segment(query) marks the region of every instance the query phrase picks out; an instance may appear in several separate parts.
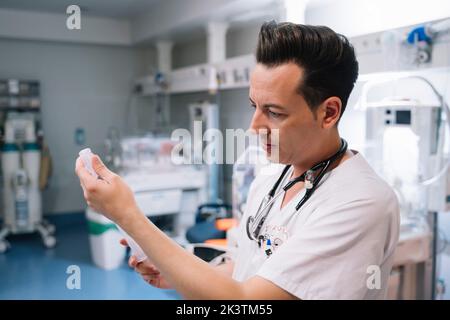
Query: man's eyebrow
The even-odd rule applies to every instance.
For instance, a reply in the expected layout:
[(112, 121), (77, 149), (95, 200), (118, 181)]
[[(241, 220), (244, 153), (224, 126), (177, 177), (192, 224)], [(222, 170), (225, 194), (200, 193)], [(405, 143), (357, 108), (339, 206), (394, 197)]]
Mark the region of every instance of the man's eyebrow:
[(274, 108), (283, 110), (286, 109), (282, 106), (275, 104), (270, 103), (268, 104), (264, 104), (263, 107), (266, 108)]
[[(269, 104), (265, 104), (264, 103), (263, 108), (274, 108), (283, 110), (286, 108), (284, 107), (283, 106), (272, 103), (267, 103)], [(256, 105), (256, 104), (249, 96), (250, 103), (254, 105)]]

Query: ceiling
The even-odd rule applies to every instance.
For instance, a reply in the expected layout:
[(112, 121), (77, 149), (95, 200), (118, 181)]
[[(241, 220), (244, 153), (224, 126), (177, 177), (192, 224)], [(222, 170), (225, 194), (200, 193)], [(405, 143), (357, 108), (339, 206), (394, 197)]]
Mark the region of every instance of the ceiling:
[[(23, 11), (66, 14), (66, 10), (69, 5), (76, 4), (80, 6), (82, 14), (90, 16), (110, 18), (114, 19), (134, 21), (145, 14), (157, 10), (164, 2), (169, 0), (0, 0), (0, 9), (25, 10)], [(217, 21), (226, 21), (230, 23), (230, 29), (238, 29), (248, 26), (257, 24), (277, 16), (277, 12), (281, 12), (283, 7), (282, 0), (238, 0), (240, 1), (229, 1), (234, 4), (233, 9), (228, 8), (228, 11), (215, 10), (211, 12), (207, 19)], [(204, 27), (207, 21), (203, 19), (192, 22), (191, 25), (185, 25), (181, 28), (173, 28), (173, 30), (167, 30), (157, 36), (163, 40), (184, 41), (190, 41), (204, 36), (205, 31)], [(326, 5), (338, 0), (293, 0), (296, 1), (307, 1), (307, 7), (313, 7)], [(174, 4), (187, 0), (171, 0)], [(202, 0), (206, 2), (210, 0)]]
[(126, 19), (134, 16), (151, 9), (153, 5), (165, 0), (74, 0), (4, 0), (0, 0), (0, 8), (21, 10), (45, 12), (58, 13), (66, 14), (66, 9), (69, 5), (76, 4), (80, 6), (82, 13), (93, 16), (106, 17), (118, 19)]
[[(33, 11), (59, 13), (65, 13), (66, 8), (71, 4), (75, 4), (79, 5), (83, 13), (88, 15), (113, 18), (118, 19), (128, 19), (154, 8), (153, 6), (164, 1), (165, 0), (74, 0), (0, 0), (0, 8)], [(315, 7), (329, 4), (336, 0), (304, 0), (308, 2), (308, 7)]]

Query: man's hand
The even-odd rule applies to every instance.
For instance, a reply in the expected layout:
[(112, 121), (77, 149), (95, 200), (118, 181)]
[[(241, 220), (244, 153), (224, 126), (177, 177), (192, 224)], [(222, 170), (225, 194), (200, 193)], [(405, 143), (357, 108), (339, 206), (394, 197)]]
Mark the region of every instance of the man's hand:
[[(171, 289), (172, 287), (165, 279), (160, 273), (158, 269), (147, 259), (143, 261), (138, 263), (135, 256), (131, 256), (128, 262), (129, 266), (139, 273), (146, 282), (155, 287), (163, 289)], [(125, 246), (128, 246), (126, 239), (121, 239), (120, 243)]]
[(131, 190), (125, 182), (116, 174), (111, 171), (105, 166), (97, 155), (94, 155), (92, 159), (92, 167), (100, 178), (98, 179), (89, 174), (84, 166), (80, 156), (76, 161), (76, 166), (75, 170), (80, 180), (81, 186), (84, 192), (84, 197), (88, 205), (94, 210), (102, 214), (122, 226), (122, 223), (131, 220), (138, 211), (134, 196)]

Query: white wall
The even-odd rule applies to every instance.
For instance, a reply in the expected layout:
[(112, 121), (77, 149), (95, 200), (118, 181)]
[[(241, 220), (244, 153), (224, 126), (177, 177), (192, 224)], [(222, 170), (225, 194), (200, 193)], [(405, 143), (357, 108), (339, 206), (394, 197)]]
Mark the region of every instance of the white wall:
[(258, 36), (261, 25), (263, 21), (247, 27), (234, 29), (230, 29), (227, 35), (227, 48), (226, 57), (230, 58), (251, 53), (255, 53), (257, 41)]
[(175, 69), (184, 67), (192, 65), (206, 63), (207, 59), (207, 54), (206, 37), (200, 37), (192, 40), (188, 42), (181, 42), (176, 43), (173, 47), (172, 60), (172, 68)]
[(74, 173), (74, 161), (79, 150), (85, 147), (76, 145), (74, 141), (74, 132), (77, 127), (85, 128), (86, 135), (86, 145), (92, 147), (94, 151), (102, 152), (102, 144), (109, 126), (123, 128), (127, 101), (132, 79), (147, 69), (141, 62), (152, 61), (151, 52), (122, 47), (91, 45), (78, 45), (44, 42), (0, 39), (0, 78), (9, 78), (32, 79), (40, 81), (41, 87), (42, 118), (44, 134), (50, 148), (54, 165), (50, 188), (44, 192), (44, 213), (58, 213), (80, 211), (85, 207), (78, 181)]
[(69, 30), (66, 25), (66, 20), (69, 16), (63, 10), (63, 5), (61, 13), (56, 13), (34, 12), (19, 10), (0, 9), (0, 37), (15, 39), (22, 39), (73, 42), (120, 45), (131, 45), (131, 38), (130, 23), (125, 20), (119, 20), (107, 18), (93, 17), (85, 16), (82, 11), (81, 20), (81, 30)]
[(280, 0), (275, 0), (184, 0), (164, 0), (158, 4), (157, 10), (152, 10), (141, 15), (133, 19), (131, 26), (133, 42), (138, 43), (163, 36), (172, 35), (179, 36), (200, 27), (206, 26), (209, 21), (228, 21), (231, 19), (240, 19), (244, 20), (245, 16), (255, 18), (262, 15), (267, 15), (267, 11), (279, 13)]
[(419, 23), (450, 17), (450, 1), (444, 0), (394, 0), (339, 0), (337, 1), (325, 1), (323, 5), (318, 5), (307, 7), (306, 14), (306, 23), (316, 25), (325, 25), (340, 33), (349, 37), (402, 27)]
[[(175, 43), (173, 50), (172, 65), (174, 69), (207, 62), (207, 42), (205, 36), (200, 36), (188, 41)], [(228, 31), (226, 37), (226, 58), (230, 58), (255, 52), (258, 34), (260, 27), (260, 23), (246, 27), (233, 28)]]

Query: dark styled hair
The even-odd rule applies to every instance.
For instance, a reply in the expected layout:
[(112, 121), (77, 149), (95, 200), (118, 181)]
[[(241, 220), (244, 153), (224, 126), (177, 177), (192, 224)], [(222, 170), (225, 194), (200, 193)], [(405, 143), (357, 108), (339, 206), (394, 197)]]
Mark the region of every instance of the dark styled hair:
[(291, 23), (278, 23), (271, 21), (263, 24), (260, 30), (257, 47), (256, 56), (257, 62), (270, 67), (275, 67), (285, 63), (293, 62), (303, 69), (303, 76), (298, 88), (298, 93), (302, 95), (313, 113), (323, 101), (332, 96), (339, 97), (342, 103), (341, 116), (345, 110), (348, 99), (358, 75), (358, 65), (353, 47), (345, 36), (336, 33), (328, 27), (304, 25)]

